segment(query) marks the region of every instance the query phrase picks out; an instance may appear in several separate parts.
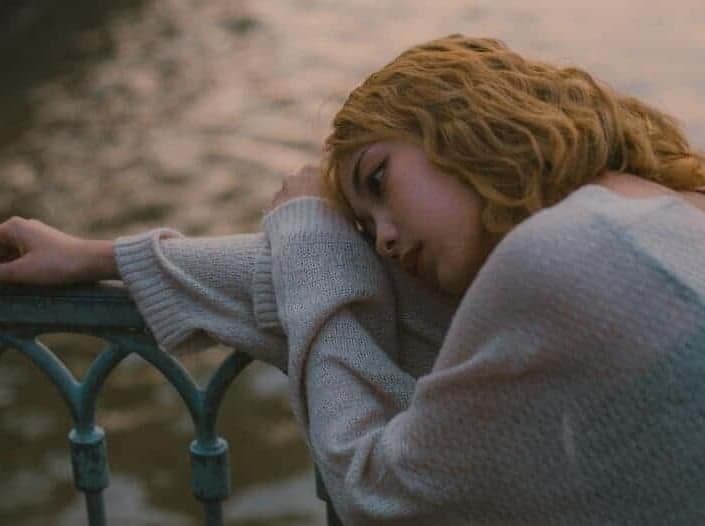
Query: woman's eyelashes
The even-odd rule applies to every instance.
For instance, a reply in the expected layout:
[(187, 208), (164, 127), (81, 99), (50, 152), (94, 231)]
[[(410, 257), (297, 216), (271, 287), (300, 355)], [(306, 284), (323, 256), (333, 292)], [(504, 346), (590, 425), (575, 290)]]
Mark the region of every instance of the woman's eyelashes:
[(384, 189), (384, 183), (386, 174), (387, 158), (385, 158), (370, 174), (367, 178), (366, 183), (368, 191), (371, 195), (378, 198), (382, 197)]
[[(388, 158), (384, 158), (363, 181), (366, 188), (366, 193), (377, 200), (381, 200), (384, 195), (384, 189), (387, 172), (386, 171)], [(355, 222), (356, 229), (369, 241), (375, 243), (375, 229), (374, 222), (371, 218), (358, 216)]]

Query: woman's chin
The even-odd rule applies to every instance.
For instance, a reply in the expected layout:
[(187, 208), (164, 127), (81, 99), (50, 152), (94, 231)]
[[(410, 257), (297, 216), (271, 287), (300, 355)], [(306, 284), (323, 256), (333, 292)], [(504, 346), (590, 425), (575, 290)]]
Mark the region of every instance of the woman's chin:
[(456, 275), (448, 276), (440, 275), (434, 285), (437, 289), (451, 296), (459, 298), (463, 296), (470, 284), (470, 279), (464, 275)]

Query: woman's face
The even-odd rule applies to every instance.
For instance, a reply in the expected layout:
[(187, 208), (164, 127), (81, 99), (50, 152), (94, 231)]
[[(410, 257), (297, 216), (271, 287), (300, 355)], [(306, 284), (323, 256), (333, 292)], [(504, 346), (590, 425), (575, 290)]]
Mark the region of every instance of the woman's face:
[(378, 253), (384, 257), (398, 260), (406, 271), (434, 287), (454, 295), (462, 295), (491, 251), (492, 246), (480, 221), (482, 201), (479, 195), (468, 185), (436, 169), (421, 148), (406, 142), (394, 141), (381, 141), (362, 147), (347, 160), (340, 175), (343, 192), (363, 232), (374, 241)]

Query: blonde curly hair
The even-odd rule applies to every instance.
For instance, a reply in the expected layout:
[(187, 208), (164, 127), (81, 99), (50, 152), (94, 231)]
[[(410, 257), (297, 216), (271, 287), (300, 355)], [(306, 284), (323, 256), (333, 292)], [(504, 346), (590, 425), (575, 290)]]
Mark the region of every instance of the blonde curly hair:
[(705, 185), (705, 157), (692, 149), (675, 119), (633, 97), (621, 95), (578, 68), (557, 66), (519, 56), (499, 40), (467, 37), (455, 34), (413, 47), (374, 74), (352, 92), (333, 120), (333, 130), (326, 140), (322, 172), (329, 196), (346, 208), (339, 177), (344, 162), (362, 146), (382, 140), (405, 140), (421, 146), (435, 167), (471, 185), (485, 200), (481, 221), (488, 232), (500, 238), (538, 209), (554, 204), (607, 169), (631, 173), (681, 191)]

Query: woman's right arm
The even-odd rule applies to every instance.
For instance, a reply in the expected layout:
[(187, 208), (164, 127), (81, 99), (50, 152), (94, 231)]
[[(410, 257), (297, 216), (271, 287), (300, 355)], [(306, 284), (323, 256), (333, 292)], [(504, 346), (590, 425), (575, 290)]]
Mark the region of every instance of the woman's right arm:
[(0, 269), (0, 282), (49, 285), (99, 281), (105, 279), (122, 279), (161, 348), (167, 352), (179, 354), (219, 343), (235, 348), (282, 369), (286, 369), (286, 346), (279, 325), (271, 282), (269, 245), (262, 234), (246, 234), (206, 238), (187, 238), (172, 230), (159, 229), (110, 241), (88, 240), (70, 236), (38, 221), (14, 218), (0, 224)]

